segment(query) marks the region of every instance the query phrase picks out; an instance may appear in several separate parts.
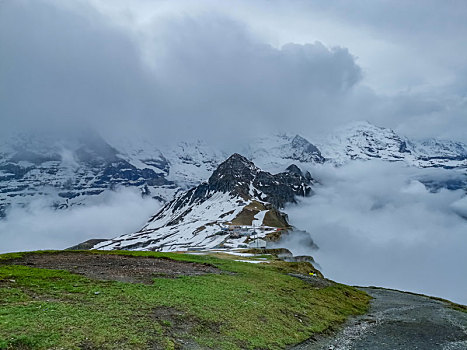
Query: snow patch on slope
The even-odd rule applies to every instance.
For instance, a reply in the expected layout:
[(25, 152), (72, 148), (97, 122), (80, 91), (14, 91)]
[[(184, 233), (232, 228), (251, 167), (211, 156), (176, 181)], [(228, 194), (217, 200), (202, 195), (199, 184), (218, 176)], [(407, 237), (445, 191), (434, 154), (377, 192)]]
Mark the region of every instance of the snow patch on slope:
[[(238, 199), (233, 197), (226, 193), (217, 193), (209, 199), (200, 204), (194, 204), (188, 209), (189, 213), (183, 217), (183, 220), (174, 225), (167, 225), (182, 213), (176, 210), (170, 215), (165, 215), (161, 218), (157, 220), (151, 221), (135, 234), (129, 234), (121, 236), (109, 242), (103, 242), (94, 248), (107, 250), (118, 249), (149, 250), (160, 250), (159, 247), (164, 247), (164, 251), (185, 250), (198, 247), (213, 248), (221, 243), (227, 236), (214, 235), (221, 230), (223, 224), (219, 220), (220, 215), (225, 215), (225, 220), (231, 220), (240, 212), (243, 207), (239, 205)], [(166, 210), (167, 213), (171, 210)]]
[(300, 135), (280, 134), (266, 137), (262, 137), (255, 140), (246, 148), (245, 153), (253, 162), (262, 169), (272, 173), (283, 171), (293, 163), (298, 164), (300, 168), (304, 165), (312, 163), (323, 163), (324, 160), (319, 149)]
[(319, 149), (327, 160), (339, 166), (347, 163), (352, 160), (364, 160), (379, 159), (387, 161), (402, 161), (411, 166), (422, 167), (467, 168), (467, 145), (457, 142), (433, 139), (418, 141), (410, 140), (405, 137), (397, 135), (393, 130), (376, 126), (368, 122), (361, 121), (348, 124), (335, 133), (317, 143)]

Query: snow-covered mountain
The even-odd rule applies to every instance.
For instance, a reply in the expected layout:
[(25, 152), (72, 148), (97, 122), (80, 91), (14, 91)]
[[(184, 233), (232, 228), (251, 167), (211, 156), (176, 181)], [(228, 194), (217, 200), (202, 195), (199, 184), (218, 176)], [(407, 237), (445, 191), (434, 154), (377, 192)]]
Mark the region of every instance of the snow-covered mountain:
[[(220, 163), (228, 157), (226, 150), (210, 146), (202, 141), (186, 142), (170, 145), (160, 144), (157, 140), (127, 139), (105, 139), (90, 131), (80, 131), (72, 137), (43, 134), (16, 135), (0, 143), (0, 218), (4, 215), (6, 209), (10, 204), (26, 205), (34, 199), (44, 197), (55, 207), (60, 208), (86, 204), (108, 191), (120, 186), (139, 188), (142, 193), (166, 202), (171, 200), (177, 192), (196, 186), (207, 179)], [(367, 122), (357, 122), (344, 127), (332, 135), (313, 143), (299, 135), (280, 134), (257, 138), (237, 150), (263, 169), (274, 173), (284, 171), (292, 162), (303, 168), (327, 162), (338, 166), (356, 159), (365, 160), (379, 159), (389, 161), (405, 162), (408, 166), (425, 167), (439, 167), (458, 170), (464, 173), (467, 168), (467, 145), (457, 142), (431, 139), (419, 141), (411, 140), (389, 129), (375, 126)]]
[(106, 141), (118, 150), (119, 157), (138, 168), (144, 169), (150, 166), (156, 171), (162, 172), (166, 180), (177, 185), (180, 189), (188, 189), (207, 179), (221, 162), (227, 158), (228, 154), (222, 151), (209, 146), (204, 142), (198, 140), (191, 142), (182, 142), (172, 145), (159, 144), (157, 141), (141, 139), (137, 140), (132, 139), (120, 140), (108, 140)]
[(42, 197), (46, 199), (58, 208), (66, 208), (73, 205), (86, 204), (90, 198), (98, 196), (104, 192), (120, 186), (131, 186), (140, 188), (145, 194), (151, 187), (153, 196), (170, 199), (179, 187), (174, 182), (167, 179), (169, 166), (167, 161), (160, 152), (151, 152), (150, 156), (145, 154), (140, 157), (131, 157), (118, 151), (96, 134), (89, 132), (78, 133), (75, 137), (62, 138), (52, 135), (39, 134), (31, 135), (18, 135), (0, 145), (0, 216), (10, 204), (25, 205), (33, 199)]
[(340, 165), (355, 159), (364, 160), (379, 159), (389, 161), (402, 161), (411, 166), (422, 167), (467, 168), (467, 144), (445, 140), (430, 139), (418, 141), (410, 140), (406, 137), (398, 135), (391, 129), (376, 126), (368, 122), (354, 122), (338, 130), (333, 134), (327, 137), (316, 144), (327, 161)]
[(166, 251), (179, 251), (191, 249), (234, 248), (244, 246), (254, 238), (259, 237), (270, 240), (278, 239), (281, 231), (289, 228), (286, 215), (279, 211), (286, 203), (295, 202), (295, 196), (307, 196), (311, 194), (311, 186), (313, 180), (308, 172), (304, 173), (295, 165), (290, 165), (285, 172), (273, 175), (256, 167), (253, 162), (238, 154), (234, 154), (218, 166), (208, 181), (180, 194), (156, 213), (140, 231), (99, 243), (94, 248), (99, 249), (161, 250)]
[[(4, 215), (7, 207), (13, 204), (25, 205), (37, 198), (44, 198), (56, 208), (66, 208), (76, 205), (85, 205), (106, 192), (121, 186), (139, 188), (144, 195), (149, 195), (164, 202), (171, 200), (178, 191), (189, 189), (208, 179), (219, 164), (229, 156), (225, 151), (212, 147), (201, 141), (183, 142), (172, 145), (159, 144), (157, 140), (131, 139), (104, 139), (98, 135), (89, 131), (81, 131), (71, 137), (52, 134), (16, 135), (0, 143), (0, 218)], [(324, 161), (316, 147), (298, 135), (293, 137), (282, 135), (273, 137), (260, 141), (257, 146), (245, 150), (251, 159), (264, 161), (279, 171), (284, 170), (292, 161), (303, 162)]]
[(261, 137), (255, 140), (245, 148), (244, 153), (261, 168), (272, 172), (284, 170), (292, 161), (299, 165), (321, 164), (325, 162), (325, 159), (318, 148), (302, 136), (298, 135), (279, 134), (266, 137)]

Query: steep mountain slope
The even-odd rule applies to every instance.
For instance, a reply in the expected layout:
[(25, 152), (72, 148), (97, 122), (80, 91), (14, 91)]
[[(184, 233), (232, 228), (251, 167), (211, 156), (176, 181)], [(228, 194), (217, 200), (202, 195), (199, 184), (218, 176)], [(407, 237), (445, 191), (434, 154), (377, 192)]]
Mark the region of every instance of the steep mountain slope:
[(309, 173), (303, 174), (296, 165), (289, 166), (286, 172), (273, 175), (258, 168), (249, 160), (238, 154), (234, 154), (219, 166), (208, 180), (186, 192), (180, 194), (173, 200), (164, 206), (140, 231), (97, 244), (94, 249), (119, 249), (142, 250), (177, 251), (196, 248), (233, 247), (243, 246), (255, 237), (278, 238), (277, 232), (288, 228), (287, 218), (279, 209), (289, 202), (295, 202), (295, 196), (306, 196), (311, 194), (311, 185), (313, 181)]
[(269, 171), (281, 171), (287, 167), (292, 161), (298, 164), (321, 164), (325, 162), (325, 159), (318, 148), (303, 137), (299, 135), (280, 134), (259, 138), (251, 143), (245, 151), (246, 155), (260, 167)]
[(467, 168), (467, 145), (457, 142), (432, 139), (417, 141), (409, 140), (408, 138), (398, 135), (391, 129), (376, 126), (367, 122), (354, 122), (342, 128), (332, 135), (322, 140), (317, 144), (326, 160), (332, 162), (337, 165), (341, 165), (351, 160), (357, 159), (362, 160), (380, 159), (388, 161), (402, 161), (411, 166), (422, 167)]
[(64, 208), (78, 204), (84, 204), (91, 197), (97, 196), (118, 186), (133, 186), (147, 192), (149, 187), (159, 190), (153, 196), (171, 197), (178, 187), (171, 181), (166, 179), (168, 164), (161, 154), (155, 153), (151, 157), (143, 158), (137, 162), (132, 159), (127, 159), (100, 137), (92, 133), (82, 133), (73, 138), (60, 138), (50, 135), (22, 135), (6, 142), (0, 148), (0, 217), (8, 205), (13, 204), (25, 205), (33, 198), (43, 197), (53, 201), (53, 205), (57, 208)]

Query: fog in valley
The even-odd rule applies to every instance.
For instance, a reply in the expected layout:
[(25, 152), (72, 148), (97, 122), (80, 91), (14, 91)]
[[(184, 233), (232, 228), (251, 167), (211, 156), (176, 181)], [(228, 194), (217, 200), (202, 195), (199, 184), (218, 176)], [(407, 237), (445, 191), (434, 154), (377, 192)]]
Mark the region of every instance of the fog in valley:
[[(0, 0), (0, 161), (9, 151), (9, 141), (17, 135), (49, 133), (71, 140), (83, 129), (112, 141), (116, 149), (126, 141), (151, 140), (153, 145), (176, 145), (181, 141), (201, 140), (213, 150), (230, 153), (241, 152), (260, 137), (282, 133), (299, 134), (313, 143), (324, 140), (330, 132), (350, 122), (365, 120), (416, 140), (434, 138), (467, 143), (467, 7), (465, 1), (343, 1), (222, 1), (76, 0)], [(301, 165), (317, 180), (313, 195), (285, 208), (292, 225), (309, 233), (319, 249), (312, 249), (300, 239), (287, 239), (282, 242), (297, 255), (312, 255), (326, 277), (347, 284), (382, 286), (439, 296), (467, 305), (467, 188), (446, 189), (447, 180), (465, 181), (466, 169), (421, 169), (402, 162), (350, 160), (339, 168), (330, 163)], [(0, 220), (0, 253), (42, 249), (63, 249), (92, 238), (111, 238), (140, 229), (164, 204), (136, 189), (117, 187), (87, 203), (60, 210), (52, 209), (59, 193), (43, 183), (50, 195), (28, 199), (26, 205), (11, 205)], [(72, 170), (77, 168), (76, 154), (64, 147), (58, 162)], [(428, 183), (442, 183), (436, 189)]]
[(86, 206), (75, 206), (68, 209), (54, 209), (51, 205), (52, 198), (32, 200), (30, 204), (25, 207), (15, 206), (8, 210), (6, 218), (0, 221), (0, 236), (1, 240), (0, 253), (46, 249), (65, 249), (90, 239), (96, 239), (111, 238), (140, 229), (150, 216), (154, 214), (160, 207), (160, 203), (150, 198), (143, 198), (138, 190), (127, 189), (123, 188), (105, 195)]
[(373, 285), (412, 291), (432, 295), (440, 295), (463, 304), (467, 303), (467, 281), (462, 275), (467, 262), (465, 252), (467, 244), (467, 201), (463, 190), (451, 191), (443, 189), (437, 192), (431, 192), (417, 180), (429, 174), (440, 180), (451, 175), (445, 170), (412, 169), (396, 164), (377, 162), (355, 162), (340, 168), (324, 167), (314, 170), (322, 184), (315, 188), (316, 194), (288, 207), (287, 211), (293, 224), (309, 232), (318, 246), (319, 250), (311, 251), (296, 242), (286, 241), (286, 246), (296, 254), (311, 254), (320, 265), (324, 274), (330, 278), (350, 284), (366, 286)]

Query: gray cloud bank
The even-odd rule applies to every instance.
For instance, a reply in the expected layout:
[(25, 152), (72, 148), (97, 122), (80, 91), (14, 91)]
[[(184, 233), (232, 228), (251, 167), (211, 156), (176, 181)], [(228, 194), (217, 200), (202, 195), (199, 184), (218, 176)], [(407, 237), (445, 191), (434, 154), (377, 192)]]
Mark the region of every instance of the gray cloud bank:
[[(323, 186), (316, 188), (316, 195), (302, 201), (299, 206), (290, 206), (287, 211), (293, 224), (310, 232), (320, 249), (311, 253), (321, 266), (324, 274), (340, 282), (358, 285), (374, 285), (406, 290), (444, 297), (467, 305), (467, 281), (464, 277), (467, 266), (467, 257), (464, 250), (467, 245), (467, 219), (460, 217), (467, 212), (465, 192), (444, 190), (434, 193), (429, 191), (416, 179), (432, 171), (406, 168), (401, 165), (375, 162), (354, 162), (341, 168), (326, 168), (314, 169), (316, 175), (323, 180)], [(432, 175), (439, 178), (443, 176), (443, 171), (434, 170)], [(292, 246), (292, 250), (299, 248)]]
[(9, 210), (5, 219), (0, 221), (0, 253), (45, 249), (63, 249), (93, 238), (110, 238), (126, 233), (133, 232), (142, 227), (149, 217), (160, 207), (160, 203), (149, 198), (142, 198), (140, 191), (126, 188), (112, 192), (108, 192), (93, 203), (84, 207), (77, 206), (61, 210), (53, 210), (49, 201), (41, 200), (34, 200), (26, 207), (14, 207)]
[[(3, 133), (18, 129), (54, 128), (73, 130), (76, 126), (89, 125), (104, 133), (136, 137), (142, 134), (167, 142), (175, 139), (202, 138), (221, 143), (241, 144), (245, 139), (263, 133), (285, 130), (313, 136), (348, 121), (365, 119), (420, 136), (439, 136), (466, 139), (460, 126), (465, 125), (466, 110), (464, 74), (441, 93), (435, 89), (411, 92), (403, 86), (404, 91), (391, 95), (379, 95), (365, 85), (365, 72), (354, 55), (344, 46), (327, 46), (318, 40), (299, 44), (291, 42), (276, 47), (269, 44), (255, 29), (255, 17), (245, 15), (249, 5), (252, 14), (257, 13), (257, 6), (243, 3), (244, 12), (232, 11), (210, 2), (200, 2), (197, 12), (182, 11), (184, 2), (173, 2), (178, 10), (147, 18), (144, 26), (124, 25), (112, 16), (94, 6), (98, 1), (79, 1), (72, 4), (49, 0), (7, 0), (0, 3), (0, 111)], [(270, 12), (292, 23), (293, 17), (302, 18), (305, 13), (322, 13), (332, 19), (344, 15), (313, 3), (312, 8), (290, 5), (290, 11), (283, 11), (283, 2), (271, 2)], [(135, 15), (131, 10), (144, 6), (157, 9), (173, 5), (135, 1), (133, 6), (122, 10), (130, 18)], [(360, 19), (351, 12), (346, 20), (352, 23)], [(370, 31), (375, 29), (367, 20), (360, 18)], [(398, 69), (390, 61), (384, 71)], [(464, 68), (456, 66), (458, 73)]]
[(295, 123), (306, 123), (313, 112), (321, 114), (347, 93), (361, 78), (360, 69), (347, 49), (338, 47), (328, 48), (319, 42), (301, 45), (291, 43), (277, 49), (258, 40), (242, 23), (224, 16), (205, 15), (198, 17), (165, 18), (155, 21), (148, 31), (151, 50), (144, 50), (134, 35), (115, 24), (89, 6), (71, 10), (45, 1), (3, 1), (0, 13), (0, 47), (3, 63), (0, 69), (1, 113), (3, 126), (20, 128), (45, 126), (72, 127), (83, 124), (90, 124), (101, 131), (133, 134), (146, 133), (161, 139), (194, 137), (213, 138), (216, 133), (220, 139), (233, 134), (251, 134), (287, 126), (292, 115)]

